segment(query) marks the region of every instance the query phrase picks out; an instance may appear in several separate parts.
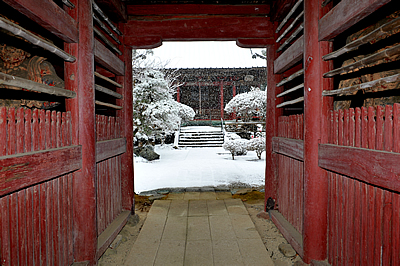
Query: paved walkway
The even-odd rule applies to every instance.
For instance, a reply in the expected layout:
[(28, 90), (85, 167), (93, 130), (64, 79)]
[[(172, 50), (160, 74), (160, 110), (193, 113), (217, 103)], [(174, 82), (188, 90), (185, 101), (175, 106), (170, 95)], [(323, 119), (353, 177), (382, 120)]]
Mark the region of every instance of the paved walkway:
[(231, 266), (242, 265), (249, 265), (253, 266), (262, 265), (274, 265), (266, 250), (264, 245), (245, 207), (240, 199), (232, 199), (231, 192), (187, 192), (185, 193), (170, 193), (167, 200), (156, 200), (151, 207), (141, 231), (127, 258), (127, 265), (138, 265), (142, 266), (153, 265), (199, 265), (203, 266), (216, 265), (227, 265)]

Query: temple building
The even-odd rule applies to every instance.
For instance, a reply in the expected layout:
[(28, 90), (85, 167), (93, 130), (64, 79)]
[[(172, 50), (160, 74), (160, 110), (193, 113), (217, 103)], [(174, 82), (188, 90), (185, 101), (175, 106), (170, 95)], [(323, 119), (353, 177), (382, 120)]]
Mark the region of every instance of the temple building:
[(195, 120), (219, 120), (222, 118), (225, 120), (232, 119), (233, 116), (225, 113), (224, 108), (231, 99), (238, 94), (250, 91), (251, 87), (257, 87), (264, 91), (266, 87), (266, 69), (262, 67), (254, 67), (250, 68), (187, 68), (177, 70), (178, 82), (180, 84), (176, 96), (177, 101), (187, 105), (194, 109), (196, 114)]

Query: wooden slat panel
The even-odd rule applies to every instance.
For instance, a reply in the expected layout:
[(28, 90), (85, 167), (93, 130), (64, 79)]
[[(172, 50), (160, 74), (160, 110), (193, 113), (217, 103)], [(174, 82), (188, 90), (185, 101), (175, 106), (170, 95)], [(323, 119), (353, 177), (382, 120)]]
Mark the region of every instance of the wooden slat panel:
[(114, 54), (109, 50), (101, 43), (97, 40), (95, 40), (95, 47), (94, 51), (95, 61), (110, 71), (117, 75), (123, 76), (125, 73), (124, 74), (125, 67), (124, 63)]
[(384, 5), (390, 2), (392, 0), (358, 0), (355, 4), (354, 0), (343, 0), (339, 3), (319, 21), (319, 41), (327, 41), (335, 37), (339, 34), (343, 32)]
[(341, 146), (329, 144), (319, 144), (319, 166), (328, 170), (361, 180), (361, 181), (378, 186), (392, 190), (400, 191), (400, 166), (398, 162), (400, 161), (400, 154), (382, 151), (371, 150), (367, 149)]
[(278, 137), (273, 137), (272, 142), (273, 140), (273, 151), (277, 153), (285, 155), (302, 161), (303, 159), (303, 152), (304, 148), (303, 147), (304, 143), (303, 140), (299, 140), (286, 138)]
[(125, 152), (126, 152), (126, 142), (125, 138), (120, 138), (118, 139), (100, 141), (96, 143), (96, 162), (99, 162), (106, 159), (116, 156)]
[(81, 146), (74, 146), (41, 151), (31, 152), (27, 153), (0, 157), (1, 166), (0, 169), (0, 196), (11, 193), (12, 192), (50, 179), (57, 176), (77, 170), (81, 167)]
[(304, 46), (304, 36), (301, 36), (284, 52), (274, 61), (274, 73), (277, 74), (283, 73), (285, 71), (296, 64), (303, 58)]
[(73, 19), (61, 8), (51, 0), (32, 0), (28, 1), (22, 0), (4, 0), (4, 2), (8, 4), (17, 10), (42, 26), (51, 32), (65, 41), (70, 43), (73, 42), (75, 43), (78, 42), (78, 33), (77, 22)]

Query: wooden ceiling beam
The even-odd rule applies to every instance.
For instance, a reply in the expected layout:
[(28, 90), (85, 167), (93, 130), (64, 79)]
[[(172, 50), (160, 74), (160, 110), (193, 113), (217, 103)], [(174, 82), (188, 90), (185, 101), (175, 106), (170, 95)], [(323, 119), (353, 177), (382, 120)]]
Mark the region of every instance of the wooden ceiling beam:
[(158, 15), (197, 15), (201, 14), (206, 15), (241, 15), (260, 16), (264, 16), (270, 14), (270, 5), (224, 5), (202, 4), (165, 4), (163, 5), (128, 5), (127, 10), (128, 16), (135, 16)]
[(125, 28), (125, 32), (124, 43), (134, 48), (146, 48), (148, 49), (157, 47), (161, 45), (163, 41), (238, 41), (238, 45), (244, 47), (264, 47), (271, 42), (274, 35), (272, 24), (267, 17), (252, 17), (206, 16), (174, 16), (152, 17), (148, 16), (146, 20), (130, 19)]

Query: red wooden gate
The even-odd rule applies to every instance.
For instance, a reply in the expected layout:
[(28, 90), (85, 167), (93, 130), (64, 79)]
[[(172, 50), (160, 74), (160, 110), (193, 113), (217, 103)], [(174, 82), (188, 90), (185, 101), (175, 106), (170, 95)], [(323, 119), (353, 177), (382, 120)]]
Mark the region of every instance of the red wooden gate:
[[(303, 170), (303, 162), (302, 158), (296, 158), (290, 157), (281, 153), (278, 156), (278, 194), (277, 203), (279, 211), (300, 233), (302, 232), (303, 214), (303, 177), (304, 179)], [(278, 136), (281, 138), (301, 140), (303, 139), (303, 115), (291, 115), (293, 116), (279, 117), (278, 124), (279, 129)], [(285, 140), (280, 138), (279, 143), (282, 146)]]
[[(122, 211), (121, 192), (121, 159), (120, 155), (116, 156), (112, 155), (110, 157), (104, 158), (98, 158), (97, 160), (97, 225), (98, 235), (100, 235), (107, 227)], [(106, 143), (109, 141), (117, 140), (121, 137), (120, 132), (121, 134), (119, 119), (114, 117), (110, 117), (101, 115), (96, 115), (96, 121), (97, 143)]]
[[(361, 171), (357, 173), (356, 178), (328, 171), (329, 184), (328, 227), (329, 250), (328, 254), (329, 262), (333, 265), (400, 265), (400, 197), (399, 190), (393, 190), (393, 186), (388, 186), (379, 174), (375, 175), (366, 168), (365, 172)], [(346, 110), (332, 111), (329, 120), (329, 143), (337, 145), (400, 153), (400, 104), (395, 104), (394, 106), (359, 108)], [(350, 174), (360, 170), (359, 166), (371, 159), (376, 161), (378, 158), (366, 155), (361, 163), (355, 157), (351, 167), (340, 172)], [(376, 169), (384, 175), (388, 174), (386, 168)], [(382, 163), (384, 165), (391, 166), (387, 157)], [(324, 166), (330, 168), (335, 166)]]
[[(0, 168), (1, 179), (0, 184), (0, 247), (1, 265), (69, 265), (73, 263), (72, 206), (72, 184), (73, 174), (69, 172), (80, 167), (80, 149), (76, 147), (71, 147), (71, 117), (69, 112), (64, 113), (39, 110), (19, 109), (0, 107), (0, 154), (2, 161)], [(67, 164), (63, 159), (72, 159)], [(73, 158), (69, 156), (77, 154), (77, 150), (79, 155)], [(68, 157), (60, 156), (64, 152)], [(30, 160), (25, 160), (26, 156), (30, 156)], [(45, 168), (52, 164), (53, 168)]]

